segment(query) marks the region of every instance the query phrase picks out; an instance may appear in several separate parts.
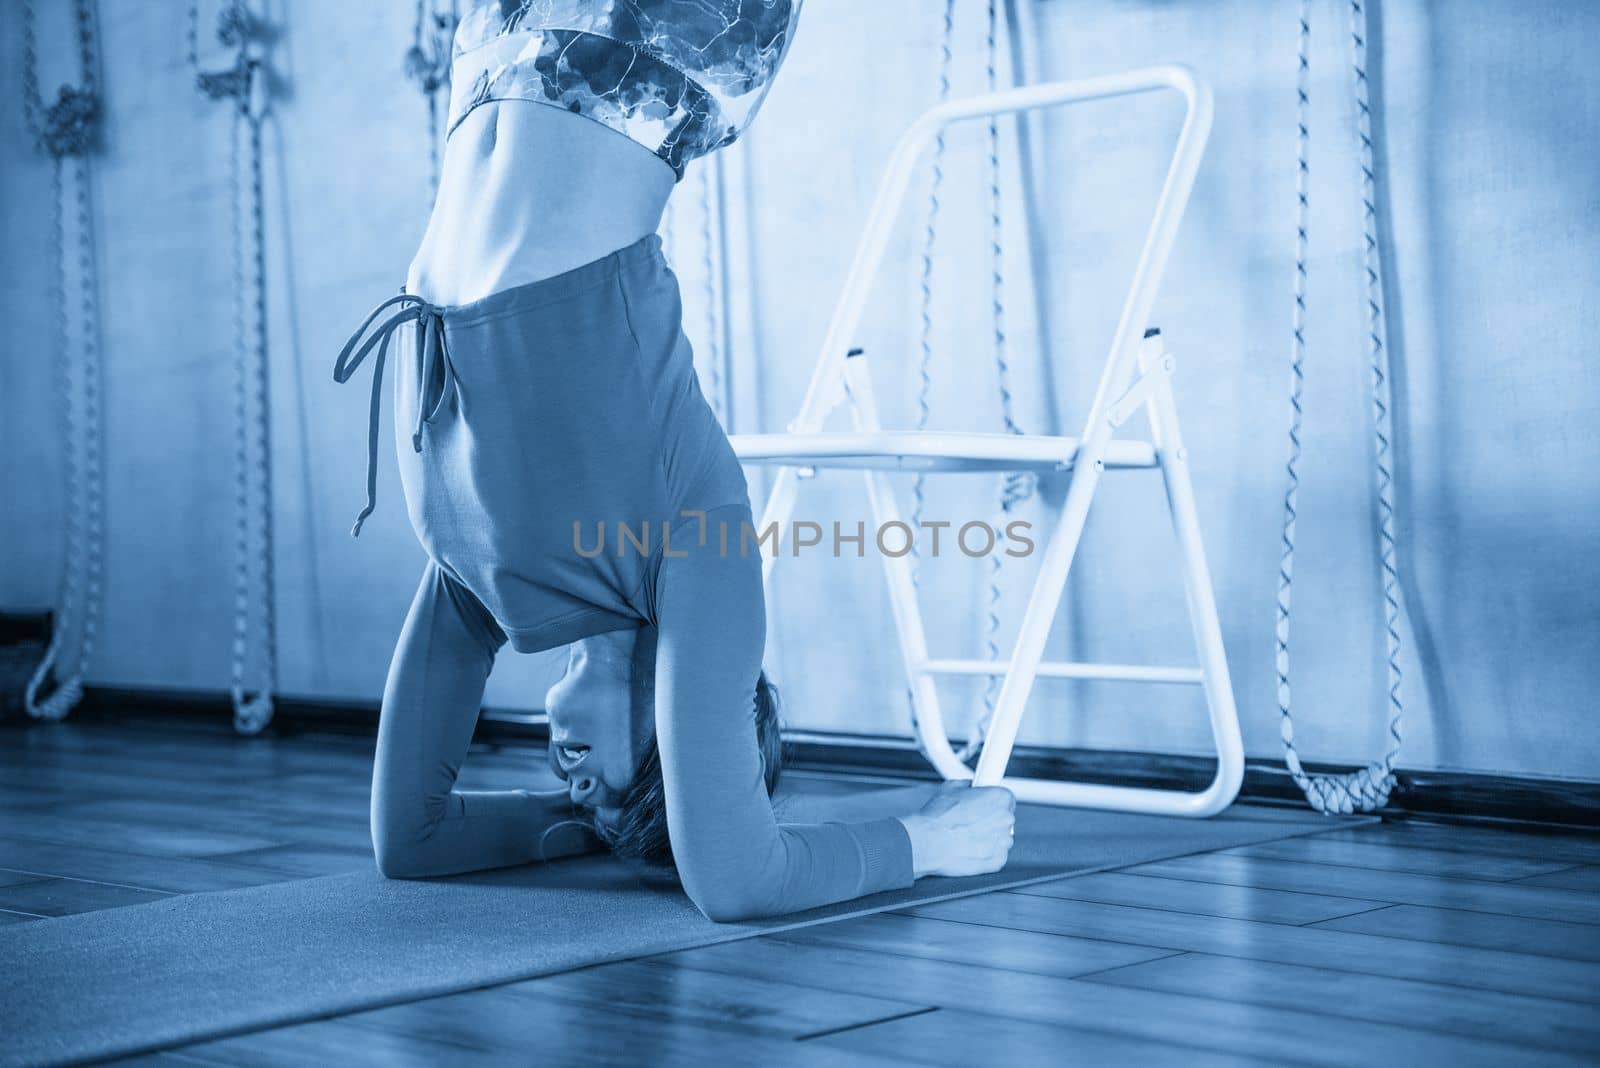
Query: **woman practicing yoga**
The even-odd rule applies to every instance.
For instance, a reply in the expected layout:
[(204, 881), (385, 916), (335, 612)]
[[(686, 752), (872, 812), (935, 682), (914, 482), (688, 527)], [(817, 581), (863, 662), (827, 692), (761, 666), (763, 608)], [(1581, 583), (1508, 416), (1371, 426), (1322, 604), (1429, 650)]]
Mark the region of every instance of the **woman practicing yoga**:
[[(620, 855), (674, 868), (688, 896), (719, 922), (787, 912), (908, 885), (919, 875), (968, 875), (998, 870), (1009, 856), (1015, 807), (1008, 790), (949, 784), (916, 813), (859, 823), (779, 824), (769, 799), (779, 768), (776, 697), (762, 670), (765, 625), (760, 556), (739, 535), (752, 522), (745, 476), (697, 383), (674, 278), (655, 235), (669, 195), (689, 162), (732, 141), (754, 117), (792, 41), (800, 0), (496, 0), (467, 13), (456, 34), (448, 132), (437, 202), (401, 294), (381, 304), (342, 352), (334, 376), (341, 383), (375, 350), (365, 518), (373, 509), (383, 359), (396, 333), (395, 430), (408, 517), (429, 558), (398, 642), (383, 697), (372, 797), (372, 829), (379, 868), (390, 877), (419, 877), (514, 865), (588, 848), (596, 836)], [(567, 791), (455, 791), (495, 653), (508, 641), (520, 653), (571, 645), (567, 675), (547, 694), (551, 763)]]

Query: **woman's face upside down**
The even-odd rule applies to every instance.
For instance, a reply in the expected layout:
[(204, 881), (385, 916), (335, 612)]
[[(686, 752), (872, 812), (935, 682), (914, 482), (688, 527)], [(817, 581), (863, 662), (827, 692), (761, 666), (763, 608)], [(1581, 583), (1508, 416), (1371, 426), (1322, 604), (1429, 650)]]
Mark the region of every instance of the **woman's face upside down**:
[(567, 672), (547, 693), (545, 703), (550, 729), (549, 761), (556, 774), (568, 784), (572, 803), (593, 808), (601, 824), (613, 820), (654, 734), (655, 628), (647, 627), (587, 637), (570, 645)]

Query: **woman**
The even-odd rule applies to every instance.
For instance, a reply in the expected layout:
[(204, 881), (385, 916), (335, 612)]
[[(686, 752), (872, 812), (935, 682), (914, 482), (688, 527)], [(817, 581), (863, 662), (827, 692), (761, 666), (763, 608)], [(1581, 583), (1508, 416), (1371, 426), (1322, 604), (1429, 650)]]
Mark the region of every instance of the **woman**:
[[(430, 559), (401, 634), (385, 688), (372, 793), (372, 826), (379, 869), (393, 877), (438, 875), (527, 862), (587, 847), (567, 834), (573, 805), (618, 853), (673, 864), (687, 894), (708, 917), (722, 922), (787, 912), (908, 885), (918, 876), (977, 874), (1001, 868), (1009, 852), (1015, 806), (1008, 790), (946, 787), (918, 812), (874, 821), (779, 825), (769, 801), (777, 770), (776, 702), (761, 670), (765, 619), (759, 553), (743, 551), (738, 532), (752, 521), (744, 474), (696, 382), (676, 284), (655, 236), (669, 195), (690, 161), (732, 141), (754, 116), (791, 42), (801, 0), (495, 0), (468, 13), (456, 34), (449, 131), (437, 201), (402, 295), (382, 303), (342, 353), (334, 377), (341, 382), (375, 349), (366, 510), (372, 512), (382, 365), (391, 336), (399, 333), (395, 432), (409, 517)], [(567, 676), (548, 694), (552, 765), (569, 786), (564, 793), (454, 791), (496, 651), (508, 641), (520, 653), (572, 645)], [(706, 531), (734, 530), (730, 544)]]

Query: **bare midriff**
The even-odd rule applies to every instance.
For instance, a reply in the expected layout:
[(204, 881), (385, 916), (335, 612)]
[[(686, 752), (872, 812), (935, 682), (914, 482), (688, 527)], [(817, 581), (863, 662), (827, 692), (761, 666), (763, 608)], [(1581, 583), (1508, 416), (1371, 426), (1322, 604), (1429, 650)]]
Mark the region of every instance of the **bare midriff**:
[(538, 102), (489, 101), (471, 110), (449, 136), (442, 162), (440, 184), (423, 241), (407, 273), (407, 291), (441, 307), (465, 304), (500, 291), (544, 279), (601, 258), (656, 231), (676, 179), (671, 166), (643, 146), (589, 118)]

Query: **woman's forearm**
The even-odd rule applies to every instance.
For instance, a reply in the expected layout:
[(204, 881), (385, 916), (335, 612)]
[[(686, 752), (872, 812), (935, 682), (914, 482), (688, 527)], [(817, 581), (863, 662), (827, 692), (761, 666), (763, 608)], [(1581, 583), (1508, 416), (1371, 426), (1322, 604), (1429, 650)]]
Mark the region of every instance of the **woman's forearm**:
[(599, 851), (605, 848), (586, 821), (578, 817), (572, 805), (568, 789), (562, 788), (548, 791), (528, 791), (538, 805), (538, 831), (535, 841), (535, 859), (545, 861)]

